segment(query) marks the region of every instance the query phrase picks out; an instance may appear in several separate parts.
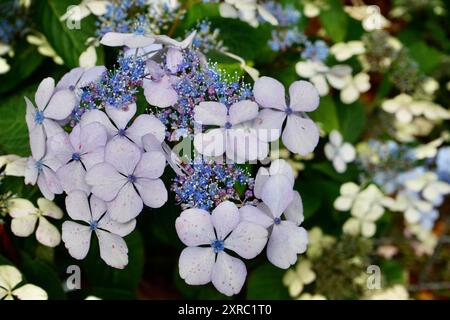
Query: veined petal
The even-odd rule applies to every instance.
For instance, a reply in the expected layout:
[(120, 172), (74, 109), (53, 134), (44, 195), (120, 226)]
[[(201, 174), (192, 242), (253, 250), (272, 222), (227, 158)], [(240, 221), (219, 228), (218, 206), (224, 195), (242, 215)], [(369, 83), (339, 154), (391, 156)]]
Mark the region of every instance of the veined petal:
[(246, 278), (247, 273), (245, 265), (241, 260), (233, 257), (222, 251), (218, 254), (216, 262), (213, 267), (211, 276), (214, 287), (220, 292), (228, 296), (231, 296), (240, 292), (242, 288)]
[(260, 78), (255, 82), (253, 90), (256, 102), (261, 106), (265, 108), (269, 108), (278, 109), (283, 111), (286, 109), (285, 90), (284, 86), (277, 80), (266, 76)]
[(190, 285), (203, 285), (209, 283), (211, 279), (212, 270), (215, 262), (215, 256), (214, 252), (212, 248), (192, 247), (186, 247), (181, 253), (178, 264), (180, 277), (185, 280), (186, 283)]
[(183, 211), (179, 217), (175, 220), (175, 226), (178, 236), (183, 243), (188, 246), (210, 245), (216, 238), (215, 237), (213, 226), (211, 220), (211, 215), (207, 211), (200, 209), (192, 208), (194, 209), (188, 209)]

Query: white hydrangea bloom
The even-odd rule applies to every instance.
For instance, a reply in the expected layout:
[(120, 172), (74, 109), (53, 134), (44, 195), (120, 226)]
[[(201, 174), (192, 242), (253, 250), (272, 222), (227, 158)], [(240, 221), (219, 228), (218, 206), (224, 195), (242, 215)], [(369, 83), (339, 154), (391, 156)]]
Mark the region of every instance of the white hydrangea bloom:
[(22, 275), (18, 269), (12, 266), (8, 265), (2, 265), (0, 268), (0, 300), (12, 300), (16, 299), (21, 300), (47, 300), (48, 298), (47, 294), (44, 290), (39, 287), (32, 284), (25, 284), (21, 286), (23, 279)]
[(330, 132), (329, 138), (329, 142), (325, 145), (324, 150), (326, 156), (328, 160), (332, 161), (333, 166), (337, 172), (342, 173), (346, 171), (347, 167), (347, 163), (353, 162), (355, 160), (356, 154), (355, 148), (349, 143), (344, 142), (341, 134), (338, 131), (334, 130)]
[(298, 297), (303, 290), (304, 286), (311, 283), (316, 279), (316, 273), (312, 270), (312, 266), (310, 261), (304, 259), (297, 263), (294, 269), (291, 269), (286, 272), (283, 278), (283, 284), (288, 287), (289, 293), (291, 297)]

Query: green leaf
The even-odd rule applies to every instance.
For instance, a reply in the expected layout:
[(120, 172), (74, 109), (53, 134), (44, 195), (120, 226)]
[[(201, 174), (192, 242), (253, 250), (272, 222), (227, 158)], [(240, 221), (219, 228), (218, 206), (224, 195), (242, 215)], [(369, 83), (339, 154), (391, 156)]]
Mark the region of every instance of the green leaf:
[(247, 295), (247, 299), (253, 299), (257, 300), (262, 299), (264, 300), (269, 299), (289, 299), (288, 289), (283, 285), (282, 280), (286, 270), (280, 269), (268, 263), (267, 263), (250, 272), (248, 278)]
[(21, 41), (15, 48), (16, 55), (11, 59), (10, 64), (11, 70), (5, 74), (0, 76), (0, 95), (7, 92), (14, 88), (20, 83), (29, 77), (37, 68), (41, 64), (44, 59), (42, 55), (38, 53), (36, 47), (30, 45), (24, 41)]
[(321, 98), (319, 107), (313, 112), (309, 113), (312, 119), (322, 124), (322, 127), (325, 132), (328, 133), (334, 129), (339, 130), (339, 120), (337, 112), (336, 106), (331, 96), (325, 96)]
[(348, 20), (348, 15), (344, 12), (342, 3), (338, 0), (328, 0), (329, 9), (321, 11), (320, 16), (320, 20), (327, 34), (331, 37), (334, 42), (341, 42), (345, 40), (347, 32)]
[(61, 281), (58, 276), (55, 270), (48, 265), (44, 262), (39, 259), (35, 258), (31, 258), (27, 253), (21, 251), (21, 271), (24, 275), (27, 281), (28, 282), (36, 285), (44, 289), (47, 293), (50, 299), (65, 299), (65, 294), (63, 290)]
[(0, 108), (0, 154), (16, 154), (22, 156), (28, 156), (30, 152), (28, 137), (28, 131), (25, 120), (25, 114), (26, 110), (24, 96), (30, 97), (33, 101), (35, 91), (37, 86), (33, 85), (1, 101)]
[(409, 52), (412, 58), (416, 60), (419, 65), (420, 70), (425, 73), (429, 73), (433, 71), (440, 63), (444, 55), (439, 51), (433, 48), (424, 42), (422, 41), (418, 41), (411, 44), (409, 48)]
[(402, 285), (406, 284), (408, 280), (406, 271), (400, 262), (393, 260), (382, 260), (380, 266), (381, 272), (383, 275), (387, 284), (387, 286), (391, 286), (397, 284), (402, 284)]
[(349, 105), (345, 105), (341, 103), (338, 106), (338, 110), (340, 126), (340, 131), (345, 141), (352, 143), (356, 143), (359, 137), (364, 130), (367, 119), (364, 112), (364, 107), (361, 102), (358, 101), (354, 103)]
[(86, 40), (95, 34), (95, 19), (92, 15), (87, 17), (80, 21), (78, 30), (76, 26), (72, 26), (70, 21), (61, 21), (60, 17), (66, 13), (68, 7), (75, 4), (79, 4), (79, 2), (70, 0), (41, 0), (36, 3), (36, 19), (41, 32), (45, 35), (49, 43), (57, 53), (63, 60), (67, 66), (72, 68), (79, 66), (79, 56), (87, 49)]

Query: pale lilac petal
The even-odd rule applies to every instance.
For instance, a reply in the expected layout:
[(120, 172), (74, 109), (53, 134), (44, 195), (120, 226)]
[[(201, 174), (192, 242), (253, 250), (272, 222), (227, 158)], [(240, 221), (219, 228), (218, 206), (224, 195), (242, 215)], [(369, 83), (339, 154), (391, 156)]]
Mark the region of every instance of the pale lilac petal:
[[(70, 140), (72, 145), (76, 152), (80, 153), (80, 155), (91, 152), (99, 148), (104, 147), (107, 141), (107, 134), (105, 129), (103, 125), (97, 122), (95, 122), (83, 126), (77, 125), (72, 131), (70, 135)], [(75, 133), (76, 128), (79, 132), (79, 134)]]
[(178, 66), (182, 63), (184, 58), (182, 53), (180, 49), (174, 48), (169, 48), (167, 52), (166, 59), (166, 64), (170, 72), (175, 73), (178, 71)]
[(89, 201), (92, 218), (93, 219), (97, 221), (99, 221), (102, 216), (104, 215), (107, 210), (107, 206), (105, 201), (102, 200), (94, 195), (91, 195)]
[(127, 177), (124, 176), (117, 172), (117, 171), (111, 164), (105, 163), (100, 163), (91, 168), (86, 174), (85, 178), (88, 185), (90, 185), (92, 188), (91, 192), (98, 197), (105, 201), (110, 201), (114, 199), (117, 195), (120, 189), (124, 186), (127, 181)]
[(89, 227), (81, 224), (70, 221), (65, 221), (62, 226), (62, 239), (64, 243), (66, 248), (71, 256), (77, 260), (81, 260), (85, 258), (89, 250), (90, 246), (91, 231)]
[(269, 170), (268, 169), (264, 167), (260, 167), (255, 178), (255, 183), (254, 187), (253, 192), (256, 198), (261, 199), (262, 190), (265, 183), (268, 179), (270, 176)]
[(269, 228), (275, 222), (271, 218), (258, 208), (254, 206), (248, 205), (242, 206), (239, 210), (241, 221), (245, 221), (260, 225), (264, 227), (265, 228)]
[(119, 46), (123, 46), (125, 45), (125, 41), (129, 38), (131, 34), (129, 33), (109, 32), (104, 35), (103, 36), (100, 42), (102, 44), (106, 46), (113, 46), (111, 47)]
[(89, 205), (88, 198), (87, 194), (79, 190), (75, 190), (67, 195), (65, 202), (67, 212), (71, 219), (75, 220), (82, 221), (89, 223), (91, 219), (91, 210)]
[(287, 220), (294, 222), (297, 226), (301, 224), (302, 223), (304, 219), (303, 210), (303, 205), (301, 197), (298, 191), (294, 191), (292, 201), (286, 210), (285, 209), (284, 216), (285, 216)]
[(90, 194), (91, 187), (86, 183), (85, 179), (86, 171), (80, 161), (71, 161), (57, 170), (56, 174), (63, 189), (67, 194), (75, 190), (80, 190)]
[(254, 128), (258, 130), (259, 138), (260, 140), (270, 142), (277, 140), (281, 135), (282, 127), (283, 123), (286, 118), (286, 113), (271, 109), (262, 109), (254, 121)]
[(38, 170), (36, 167), (36, 160), (35, 160), (31, 157), (29, 157), (27, 161), (27, 168), (26, 168), (24, 180), (25, 184), (28, 184), (35, 185), (37, 181), (38, 177)]
[(288, 178), (292, 185), (293, 186), (294, 186), (295, 178), (294, 173), (291, 166), (286, 160), (282, 159), (276, 159), (271, 162), (271, 164), (269, 170), (270, 175), (275, 175), (279, 174), (283, 175)]
[(121, 108), (117, 108), (110, 106), (106, 106), (105, 109), (106, 113), (118, 129), (125, 129), (130, 120), (133, 118), (136, 113), (137, 109), (137, 107), (135, 103), (133, 103), (128, 105)]
[(233, 257), (224, 252), (220, 252), (217, 257), (216, 263), (214, 265), (211, 276), (212, 276), (212, 282), (215, 288), (220, 292), (228, 296), (231, 296), (240, 292), (245, 282), (246, 277), (247, 273), (245, 265), (241, 260)]
[(261, 198), (263, 201), (269, 208), (274, 218), (279, 218), (289, 205), (293, 198), (293, 189), (291, 184), (288, 178), (282, 175), (276, 175), (270, 177), (265, 183), (262, 190), (261, 194)]
[(227, 130), (226, 151), (228, 158), (232, 160), (236, 163), (244, 163), (250, 161), (254, 161), (258, 159), (263, 159), (267, 157), (269, 149), (268, 144), (265, 142), (259, 141), (257, 135), (256, 131), (254, 129), (240, 128), (238, 127)]
[(65, 164), (71, 160), (72, 156), (75, 151), (70, 143), (69, 136), (65, 131), (61, 133), (56, 135), (48, 139), (48, 151), (49, 155), (58, 159), (61, 163)]
[(203, 285), (209, 283), (211, 279), (212, 270), (215, 262), (215, 255), (212, 248), (191, 247), (186, 247), (181, 253), (179, 260), (179, 273), (181, 278), (184, 279), (187, 284), (192, 285)]
[(199, 133), (195, 135), (194, 140), (194, 146), (197, 151), (202, 154), (209, 157), (216, 157), (220, 156), (225, 152), (226, 140), (225, 130), (220, 128), (221, 129), (215, 129), (209, 130), (205, 133)]
[(219, 102), (215, 102), (209, 101), (211, 102), (202, 102), (198, 105), (194, 107), (194, 118), (196, 122), (202, 125), (209, 125), (224, 126), (227, 120), (227, 109), (225, 105)]
[(177, 103), (178, 99), (178, 95), (172, 86), (169, 76), (164, 76), (158, 81), (144, 80), (143, 86), (144, 88), (144, 94), (148, 103), (151, 105), (156, 106), (162, 108), (166, 108), (172, 106)]
[(43, 126), (41, 125), (37, 125), (30, 133), (29, 139), (31, 151), (32, 154), (35, 159), (40, 159), (45, 156), (46, 148), (46, 138)]
[(133, 183), (126, 183), (118, 193), (116, 198), (107, 204), (108, 208), (108, 212), (110, 215), (111, 219), (121, 223), (125, 223), (132, 220), (137, 217), (143, 208), (143, 202), (141, 198), (134, 188)]
[(120, 223), (113, 220), (111, 218), (109, 214), (107, 214), (103, 216), (103, 218), (99, 221), (98, 226), (100, 228), (106, 230), (114, 234), (116, 234), (122, 237), (124, 237), (131, 233), (135, 228), (136, 226), (136, 221), (135, 219), (130, 221), (126, 223)]
[(225, 201), (221, 203), (212, 211), (211, 220), (216, 232), (218, 240), (224, 240), (236, 227), (239, 224), (240, 220), (239, 210), (235, 204), (229, 201)]
[(43, 111), (44, 110), (53, 94), (55, 87), (55, 82), (53, 78), (49, 77), (44, 79), (43, 79), (39, 85), (37, 90), (35, 94), (35, 101), (37, 106), (39, 110)]
[(44, 114), (46, 118), (57, 120), (63, 120), (67, 118), (71, 113), (76, 105), (76, 99), (72, 91), (68, 90), (62, 90), (55, 92), (50, 101), (45, 109)]
[(30, 132), (35, 128), (36, 124), (35, 120), (36, 110), (32, 102), (26, 97), (24, 97), (26, 104), (26, 121), (28, 129), (29, 133)]
[(114, 139), (109, 142), (108, 143), (105, 148), (105, 162), (109, 163), (115, 167), (117, 171), (126, 176), (133, 174), (136, 166), (141, 158), (141, 152), (136, 145), (125, 138), (121, 138), (117, 139)]
[(36, 239), (42, 244), (48, 247), (54, 248), (55, 247), (59, 245), (61, 241), (61, 236), (58, 229), (45, 218), (46, 217), (40, 216), (38, 226), (36, 230)]
[[(42, 174), (39, 176), (43, 176), (45, 179), (45, 183), (47, 187), (50, 191), (51, 192), (55, 194), (61, 194), (63, 191), (55, 172), (49, 168), (48, 168), (44, 166)], [(51, 200), (53, 199), (48, 199)]]
[(147, 47), (151, 45), (155, 42), (154, 38), (142, 35), (131, 34), (125, 41), (125, 45), (130, 48), (140, 48)]
[(106, 114), (102, 111), (94, 109), (94, 110), (87, 111), (87, 112), (83, 114), (80, 121), (80, 126), (84, 126), (88, 124), (97, 122), (103, 125), (107, 131), (108, 137), (110, 138), (117, 134), (118, 129), (113, 125), (111, 121)]
[(45, 118), (42, 124), (45, 130), (45, 135), (46, 133), (47, 138), (50, 138), (57, 134), (64, 132), (64, 131), (60, 124), (57, 122), (51, 119)]
[(283, 143), (291, 152), (299, 154), (304, 156), (312, 152), (317, 145), (319, 140), (319, 130), (316, 125), (312, 120), (303, 118), (299, 116), (293, 114), (288, 116), (287, 123), (283, 133), (282, 138)]
[(131, 139), (134, 143), (140, 147), (143, 147), (142, 141), (142, 137), (149, 133), (153, 134), (161, 143), (165, 137), (165, 127), (159, 119), (152, 115), (144, 114), (137, 117), (131, 126), (126, 130), (126, 136)]
[(308, 240), (308, 236), (306, 231), (304, 228), (296, 226), (293, 222), (287, 221), (283, 221), (278, 225), (274, 225), (267, 247), (267, 256), (269, 261), (274, 265), (285, 270), (297, 262), (297, 255), (306, 251)]
[(211, 220), (211, 216), (206, 210), (194, 208), (190, 209), (184, 210), (176, 220), (175, 222), (175, 226), (178, 236), (183, 243), (188, 246), (210, 245), (216, 238), (215, 237), (213, 226)]
[(138, 178), (136, 181), (135, 186), (139, 193), (145, 205), (152, 208), (159, 208), (163, 206), (167, 202), (168, 198), (168, 194), (164, 184), (161, 179), (154, 179), (156, 180), (142, 178)]
[(55, 172), (62, 166), (62, 164), (56, 157), (52, 157), (54, 156), (48, 154), (42, 159), (42, 163), (49, 168)]
[(71, 70), (63, 76), (57, 84), (56, 86), (56, 90), (62, 90), (66, 89), (75, 88), (77, 84), (84, 72), (84, 68), (80, 67), (78, 67)]
[(253, 92), (257, 103), (264, 108), (270, 108), (282, 110), (284, 111), (286, 109), (285, 90), (284, 86), (277, 80), (266, 76), (260, 78), (255, 82)]
[(154, 179), (159, 178), (163, 174), (166, 162), (165, 156), (160, 152), (156, 152), (149, 152), (143, 153), (140, 161), (136, 167), (134, 173), (135, 177), (139, 178), (143, 178)]
[(142, 142), (144, 150), (148, 152), (164, 152), (163, 149), (161, 142), (161, 141), (152, 134), (146, 134), (146, 135), (142, 137)]
[(94, 66), (96, 67), (92, 67), (85, 70), (78, 82), (78, 87), (81, 88), (86, 86), (91, 83), (93, 83), (100, 79), (101, 77), (107, 70), (104, 66)]
[(128, 263), (128, 248), (126, 243), (123, 238), (118, 235), (97, 229), (95, 232), (98, 238), (100, 251), (100, 256), (105, 263), (110, 266), (119, 269), (123, 269)]
[(315, 110), (319, 105), (320, 100), (318, 92), (314, 85), (307, 81), (301, 80), (293, 82), (289, 89), (290, 101), (290, 105), (291, 109), (295, 111), (310, 112)]
[(104, 153), (105, 149), (102, 147), (100, 147), (88, 153), (83, 154), (80, 158), (82, 162), (86, 169), (87, 170), (88, 170), (97, 164), (104, 162)]
[(230, 119), (231, 124), (235, 125), (243, 122), (255, 119), (258, 115), (258, 105), (254, 102), (250, 100), (245, 100), (234, 103), (229, 109), (229, 113)]
[(146, 67), (153, 81), (158, 81), (165, 75), (165, 71), (162, 68), (160, 64), (153, 60), (149, 59), (146, 63)]
[(264, 248), (267, 242), (268, 236), (268, 231), (261, 225), (244, 221), (239, 224), (225, 241), (224, 244), (226, 248), (235, 252), (245, 259), (251, 259), (259, 255)]

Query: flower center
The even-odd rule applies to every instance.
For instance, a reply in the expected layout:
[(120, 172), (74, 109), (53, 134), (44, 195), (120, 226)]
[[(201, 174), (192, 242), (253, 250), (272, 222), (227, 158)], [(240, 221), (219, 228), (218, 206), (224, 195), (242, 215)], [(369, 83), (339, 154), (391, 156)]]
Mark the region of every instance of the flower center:
[(219, 252), (224, 250), (224, 241), (220, 240), (216, 240), (211, 243), (211, 247), (212, 247), (215, 253), (219, 253)]
[(44, 115), (43, 111), (37, 111), (35, 115), (35, 123), (38, 124), (42, 124), (44, 119)]
[(130, 175), (128, 177), (127, 176), (128, 182), (133, 183), (136, 181), (136, 177), (134, 175)]
[(232, 125), (231, 123), (227, 121), (225, 124), (225, 129), (231, 129)]
[(72, 160), (76, 161), (80, 161), (80, 154), (78, 153), (73, 153), (72, 156)]
[(119, 129), (118, 134), (118, 135), (123, 137), (124, 135), (125, 137), (126, 129)]
[(275, 225), (279, 225), (281, 223), (281, 219), (277, 217), (278, 218), (274, 218), (274, 223)]
[(288, 116), (292, 114), (293, 112), (292, 108), (291, 107), (287, 107), (285, 110), (285, 112)]
[(96, 230), (98, 225), (98, 221), (97, 220), (93, 220), (91, 221), (89, 226), (91, 231), (95, 231)]
[(39, 160), (35, 162), (35, 167), (38, 171), (40, 174), (43, 170), (43, 162), (40, 160)]

